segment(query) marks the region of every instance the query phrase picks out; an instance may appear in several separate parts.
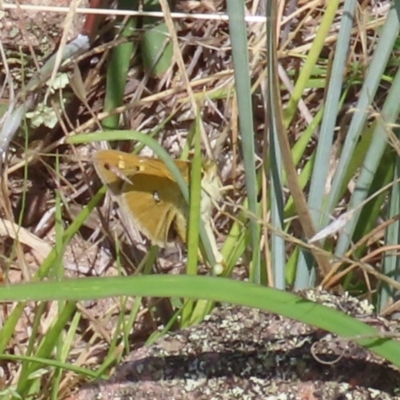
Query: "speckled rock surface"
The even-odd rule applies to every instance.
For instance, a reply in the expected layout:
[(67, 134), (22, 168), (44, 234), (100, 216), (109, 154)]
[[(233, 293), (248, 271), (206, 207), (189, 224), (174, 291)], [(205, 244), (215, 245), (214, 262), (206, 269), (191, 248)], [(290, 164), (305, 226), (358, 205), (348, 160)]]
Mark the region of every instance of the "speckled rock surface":
[[(321, 330), (271, 314), (248, 308), (235, 306), (225, 306), (216, 310), (202, 323), (197, 326), (167, 335), (150, 347), (144, 347), (132, 352), (126, 361), (108, 381), (98, 381), (82, 388), (71, 400), (89, 400), (172, 399), (176, 400), (191, 399), (299, 399), (303, 400), (376, 399), (400, 399), (400, 371), (353, 343), (335, 340), (333, 336)], [(399, 329), (395, 325), (372, 315), (368, 305), (348, 296), (338, 297), (323, 293), (318, 295), (309, 290), (304, 296), (339, 309), (359, 318), (383, 331)]]

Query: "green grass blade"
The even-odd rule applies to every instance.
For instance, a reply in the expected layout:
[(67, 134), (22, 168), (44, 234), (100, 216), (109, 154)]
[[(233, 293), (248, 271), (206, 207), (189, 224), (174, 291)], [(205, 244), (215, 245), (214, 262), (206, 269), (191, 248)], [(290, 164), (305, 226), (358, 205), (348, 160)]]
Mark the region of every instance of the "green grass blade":
[[(170, 38), (167, 24), (160, 19), (156, 19), (153, 17), (143, 17), (143, 27), (144, 33), (140, 45), (141, 55), (143, 62), (144, 70), (149, 76), (156, 77), (162, 77), (173, 64), (173, 47)], [(145, 0), (143, 6), (143, 11), (148, 12), (160, 12), (162, 9), (158, 0)]]
[(318, 25), (318, 30), (306, 59), (304, 65), (301, 69), (300, 74), (297, 80), (284, 114), (284, 126), (288, 127), (296, 114), (298, 103), (302, 97), (305, 90), (308, 86), (310, 78), (317, 63), (320, 56), (321, 52), (325, 46), (325, 41), (330, 31), (340, 3), (340, 0), (330, 0), (327, 5), (322, 18)]
[[(190, 204), (188, 228), (188, 241), (187, 245), (188, 249), (188, 259), (186, 273), (189, 275), (197, 275), (198, 265), (199, 234), (200, 232), (200, 215), (201, 193), (201, 168), (202, 164), (201, 155), (201, 139), (199, 127), (199, 114), (197, 114), (196, 123), (196, 127), (194, 137), (194, 156), (191, 163), (190, 180)], [(189, 326), (190, 321), (194, 305), (193, 301), (189, 299), (185, 299), (182, 311), (182, 321), (181, 326)]]
[[(66, 325), (69, 321), (76, 307), (75, 302), (67, 302), (63, 309), (57, 317), (53, 326), (49, 330), (44, 337), (42, 342), (39, 347), (36, 353), (36, 357), (48, 359), (52, 357), (51, 356), (63, 330), (65, 329)], [(42, 365), (38, 363), (34, 362), (29, 364), (26, 373), (26, 379), (19, 379), (18, 386), (18, 391), (22, 396), (26, 396), (26, 391), (30, 388), (31, 384), (29, 381), (29, 376), (33, 374), (37, 369), (42, 367)]]
[(377, 330), (339, 311), (308, 301), (293, 294), (262, 286), (230, 279), (204, 276), (196, 276), (178, 275), (171, 276), (154, 275), (148, 276), (75, 279), (50, 282), (38, 282), (0, 287), (0, 301), (24, 301), (31, 300), (35, 301), (60, 300), (86, 300), (124, 295), (129, 296), (146, 296), (165, 297), (176, 296), (194, 299), (206, 299), (258, 308), (306, 323), (351, 339), (396, 365), (400, 366), (400, 343), (390, 338), (383, 338)]
[[(105, 190), (96, 194), (65, 231), (63, 239), (64, 248), (63, 251), (64, 252), (65, 247), (83, 224), (103, 196), (104, 196)], [(14, 333), (17, 324), (25, 308), (25, 304), (18, 304), (4, 323), (3, 327), (0, 331), (0, 353), (4, 352), (10, 340)], [(43, 262), (34, 278), (37, 279), (42, 279), (47, 277), (52, 268), (57, 264), (57, 255), (60, 249), (53, 249), (52, 251)]]
[(400, 90), (400, 68), (396, 74), (382, 110), (382, 117), (379, 117), (370, 147), (364, 161), (363, 167), (358, 178), (355, 190), (348, 206), (348, 210), (355, 210), (351, 220), (345, 227), (342, 234), (340, 236), (336, 247), (335, 254), (337, 257), (343, 255), (351, 243), (352, 238), (361, 210), (359, 206), (366, 198), (374, 176), (382, 159), (383, 154), (387, 145), (387, 139), (386, 127), (396, 123), (400, 110), (400, 103), (398, 100), (398, 94)]
[[(400, 282), (400, 271), (399, 258), (397, 252), (388, 252), (383, 259), (382, 264), (382, 273)], [(380, 311), (387, 305), (395, 301), (398, 295), (398, 290), (383, 282), (379, 284), (378, 289), (377, 310)], [(400, 214), (400, 183), (396, 182), (390, 190), (390, 201), (388, 213), (388, 218), (394, 218)], [(400, 242), (400, 223), (398, 219), (387, 228), (385, 238), (385, 245), (389, 248), (396, 248)], [(400, 161), (397, 154), (394, 161), (392, 171), (394, 171), (394, 175), (393, 180), (398, 180), (400, 177), (399, 175)]]
[[(355, 10), (357, 4), (357, 0), (350, 0), (345, 3), (341, 22), (338, 41), (341, 45), (337, 47), (329, 81), (326, 99), (325, 109), (330, 111), (324, 113), (317, 146), (316, 153), (315, 163), (312, 176), (308, 201), (311, 216), (316, 229), (320, 230), (323, 219), (320, 212), (324, 199), (325, 191), (320, 189), (325, 187), (328, 176), (330, 164), (325, 161), (330, 159), (332, 149), (337, 117), (340, 107), (340, 100), (347, 60), (353, 26), (353, 21)], [(298, 262), (297, 269), (298, 269), (295, 288), (300, 289), (315, 285), (316, 275), (314, 270), (315, 266), (315, 262), (309, 257), (309, 253), (301, 249)]]
[[(392, 52), (394, 43), (398, 36), (400, 24), (395, 11), (390, 10), (377, 45), (374, 56), (369, 66), (355, 109), (350, 125), (347, 131), (346, 138), (341, 155), (332, 184), (331, 190), (328, 201), (322, 211), (323, 227), (328, 223), (328, 217), (333, 211), (340, 197), (341, 189), (344, 186), (349, 164), (354, 156), (356, 145), (360, 136), (365, 128), (368, 115), (368, 111), (370, 108), (390, 56)], [(338, 254), (342, 253), (347, 244), (343, 242), (338, 249)]]
[[(106, 87), (104, 106), (104, 110), (105, 112), (113, 110), (123, 104), (123, 97), (125, 90), (129, 67), (133, 55), (136, 50), (136, 46), (133, 39), (125, 43), (120, 44), (112, 50), (107, 70)], [(129, 18), (121, 33), (120, 37), (131, 37), (136, 29), (138, 18)], [(120, 116), (118, 114), (109, 116), (102, 121), (102, 126), (107, 129), (116, 129), (119, 125)], [(120, 0), (118, 3), (118, 8), (126, 10), (138, 10), (139, 0)], [(122, 23), (122, 18), (120, 20)]]
[[(251, 214), (257, 215), (257, 200), (258, 190), (255, 169), (255, 153), (254, 136), (253, 113), (250, 81), (251, 73), (249, 67), (249, 58), (248, 51), (247, 30), (244, 11), (244, 3), (239, 1), (227, 1), (227, 10), (229, 17), (229, 29), (232, 46), (232, 54), (233, 60), (236, 91), (239, 115), (239, 123), (242, 141), (242, 148), (244, 163), (248, 205)], [(255, 220), (250, 220), (251, 241), (252, 249), (252, 265), (250, 271), (250, 279), (254, 282), (261, 282), (262, 278), (260, 259), (260, 228), (258, 224)]]
[[(266, 80), (267, 91), (264, 95), (267, 109), (268, 121), (268, 138), (269, 142), (268, 155), (268, 167), (264, 159), (265, 175), (269, 176), (270, 186), (269, 184), (270, 200), (270, 215), (271, 223), (277, 230), (284, 231), (284, 193), (283, 195), (284, 182), (283, 163), (279, 140), (279, 127), (282, 126), (282, 121), (278, 122), (282, 117), (282, 105), (279, 97), (273, 96), (275, 82), (279, 82), (276, 48), (276, 6), (268, 10), (272, 18), (267, 18), (267, 38), (268, 72)], [(285, 241), (283, 237), (274, 232), (270, 232), (270, 258), (272, 272), (274, 281), (268, 283), (279, 289), (286, 289), (285, 269), (286, 259)], [(267, 204), (263, 204), (264, 210), (267, 211)]]

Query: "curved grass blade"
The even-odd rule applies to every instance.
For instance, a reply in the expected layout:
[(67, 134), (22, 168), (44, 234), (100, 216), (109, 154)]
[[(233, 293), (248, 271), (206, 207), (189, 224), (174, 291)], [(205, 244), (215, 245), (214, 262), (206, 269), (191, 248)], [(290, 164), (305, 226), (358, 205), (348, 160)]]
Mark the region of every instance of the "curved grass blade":
[(204, 299), (252, 307), (278, 314), (337, 334), (343, 337), (354, 341), (396, 365), (400, 367), (400, 343), (388, 337), (384, 337), (375, 329), (339, 311), (320, 305), (299, 297), (294, 294), (250, 283), (223, 278), (200, 276), (176, 275), (153, 275), (147, 276), (75, 279), (49, 282), (38, 282), (5, 286), (0, 287), (0, 302), (17, 301), (34, 301), (63, 300), (77, 301), (118, 296), (142, 296), (165, 297), (175, 296), (196, 299)]

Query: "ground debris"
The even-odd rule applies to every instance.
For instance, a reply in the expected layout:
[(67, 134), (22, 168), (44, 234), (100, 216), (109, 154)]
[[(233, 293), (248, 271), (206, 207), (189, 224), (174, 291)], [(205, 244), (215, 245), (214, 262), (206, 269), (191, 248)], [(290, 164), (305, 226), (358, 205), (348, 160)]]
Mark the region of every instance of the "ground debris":
[[(306, 400), (347, 399), (400, 399), (400, 372), (365, 349), (349, 342), (333, 340), (334, 336), (319, 329), (285, 318), (250, 308), (235, 306), (222, 306), (215, 310), (203, 323), (181, 331), (168, 334), (150, 347), (143, 347), (132, 352), (109, 381), (98, 381), (85, 386), (68, 400), (78, 400), (183, 399), (302, 399)], [(347, 295), (335, 296), (319, 291), (308, 290), (301, 294), (305, 297), (335, 308), (373, 324), (376, 328), (387, 332), (398, 329), (396, 325), (373, 315), (369, 305)], [(312, 352), (328, 364), (319, 363), (313, 356)]]

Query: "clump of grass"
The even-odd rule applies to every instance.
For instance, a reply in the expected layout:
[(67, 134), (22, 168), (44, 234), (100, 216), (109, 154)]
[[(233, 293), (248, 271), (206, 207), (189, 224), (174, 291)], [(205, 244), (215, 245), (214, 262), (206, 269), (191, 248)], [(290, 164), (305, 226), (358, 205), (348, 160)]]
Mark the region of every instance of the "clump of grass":
[[(198, 10), (180, 10), (190, 13), (178, 23), (172, 21), (169, 7), (163, 0), (157, 6), (165, 17), (148, 19), (111, 17), (101, 23), (90, 50), (61, 64), (60, 70), (69, 77), (70, 85), (54, 88), (51, 96), (42, 84), (38, 85), (34, 103), (48, 106), (59, 123), (35, 127), (27, 121), (24, 137), (16, 136), (10, 147), (10, 156), (3, 174), (0, 234), (13, 240), (4, 244), (4, 287), (0, 287), (0, 299), (20, 302), (4, 305), (0, 349), (9, 371), (6, 382), (8, 398), (64, 398), (80, 380), (105, 376), (138, 341), (130, 338), (140, 332), (140, 342), (175, 328), (199, 322), (219, 302), (236, 303), (274, 312), (349, 337), (356, 337), (358, 342), (398, 365), (398, 345), (393, 341), (374, 343), (375, 330), (338, 312), (304, 302), (285, 290), (321, 286), (370, 300), (382, 314), (395, 309), (398, 288), (397, 275), (398, 217), (397, 132), (399, 78), (396, 63), (399, 22), (394, 9), (379, 15), (369, 7), (357, 8), (355, 2), (330, 1), (323, 8), (306, 3), (293, 10), (275, 5), (259, 15), (270, 17), (262, 22), (245, 22), (245, 9), (233, 2), (214, 4), (214, 10), (201, 3)], [(123, 223), (107, 199), (90, 163), (90, 153), (107, 146), (159, 157), (169, 165), (171, 158), (188, 158), (200, 137), (203, 156), (217, 159), (224, 185), (232, 185), (214, 213), (214, 223), (225, 263), (224, 278), (196, 276), (198, 248), (189, 246), (188, 258), (151, 248), (140, 237), (128, 238), (121, 227)], [(227, 11), (229, 22), (210, 18), (216, 11)], [(138, 4), (120, 1), (119, 8), (136, 10)], [(190, 14), (197, 11), (211, 16), (205, 20)], [(245, 5), (253, 16), (257, 3)], [(212, 275), (208, 268), (200, 268), (200, 275)], [(21, 90), (19, 99), (29, 100)], [(33, 190), (39, 181), (43, 190)], [(202, 261), (211, 261), (206, 251)], [(203, 234), (200, 241), (207, 247)]]

